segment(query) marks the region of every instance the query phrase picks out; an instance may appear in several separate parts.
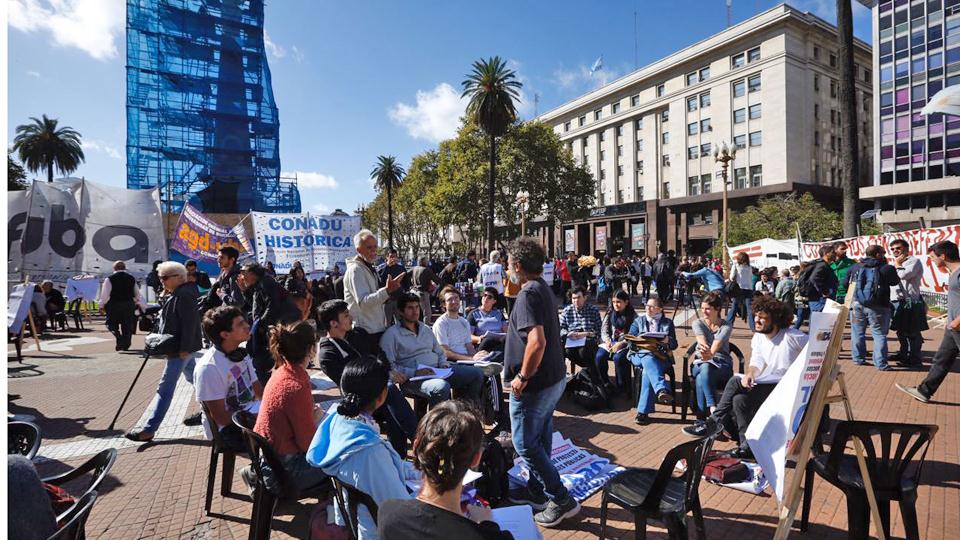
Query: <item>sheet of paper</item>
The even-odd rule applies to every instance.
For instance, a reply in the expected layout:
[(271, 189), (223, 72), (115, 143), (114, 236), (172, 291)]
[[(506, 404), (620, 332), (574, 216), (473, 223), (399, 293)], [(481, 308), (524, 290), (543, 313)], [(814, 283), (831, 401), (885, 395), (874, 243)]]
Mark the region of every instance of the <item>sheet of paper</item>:
[(492, 515), (493, 521), (499, 525), (502, 530), (509, 531), (513, 536), (515, 540), (540, 540), (543, 538), (535, 524), (531, 507), (526, 505), (518, 505), (499, 508), (492, 510)]
[(504, 338), (506, 335), (506, 333), (500, 332), (487, 331), (482, 337), (500, 338)]
[(663, 332), (647, 332), (640, 335), (639, 337), (652, 339), (656, 339), (658, 340), (667, 337), (667, 334)]
[(566, 348), (574, 348), (581, 347), (585, 346), (587, 337), (582, 337), (578, 339), (574, 339), (567, 337), (565, 345)]
[(452, 368), (440, 368), (428, 366), (420, 364), (417, 369), (431, 369), (434, 373), (431, 375), (415, 376), (408, 379), (411, 381), (434, 379), (447, 379), (452, 373)]

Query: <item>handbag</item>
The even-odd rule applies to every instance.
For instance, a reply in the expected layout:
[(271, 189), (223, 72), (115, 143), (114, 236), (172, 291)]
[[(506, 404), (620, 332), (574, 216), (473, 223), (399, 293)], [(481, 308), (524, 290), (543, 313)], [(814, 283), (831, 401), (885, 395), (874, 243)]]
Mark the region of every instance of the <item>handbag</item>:
[(151, 332), (153, 329), (155, 323), (155, 319), (152, 315), (141, 314), (138, 320), (138, 330), (145, 332)]
[(179, 353), (179, 341), (176, 336), (169, 334), (152, 333), (145, 336), (144, 343), (145, 343), (144, 350), (145, 354), (152, 356), (172, 356)]
[(896, 310), (892, 317), (891, 328), (898, 332), (910, 335), (919, 333), (929, 329), (927, 318), (927, 307), (923, 299), (911, 299), (907, 296), (901, 282), (899, 287), (903, 300), (898, 303)]
[(750, 476), (750, 470), (739, 459), (733, 458), (725, 457), (712, 460), (705, 465), (703, 474), (706, 479), (714, 483), (725, 484), (745, 482)]

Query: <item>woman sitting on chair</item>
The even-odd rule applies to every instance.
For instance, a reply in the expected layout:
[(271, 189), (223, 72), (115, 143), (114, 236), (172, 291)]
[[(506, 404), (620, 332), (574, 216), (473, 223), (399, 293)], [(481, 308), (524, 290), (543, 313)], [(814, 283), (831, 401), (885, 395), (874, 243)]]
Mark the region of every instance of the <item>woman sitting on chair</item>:
[(723, 303), (721, 294), (715, 291), (707, 294), (703, 299), (701, 305), (702, 317), (693, 322), (692, 327), (698, 344), (694, 362), (691, 368), (691, 375), (696, 381), (696, 398), (699, 409), (705, 416), (712, 413), (716, 406), (715, 389), (722, 389), (733, 374), (729, 341), (733, 327), (720, 317), (720, 313)]
[[(616, 394), (629, 388), (630, 374), (630, 364), (627, 359), (630, 349), (629, 344), (624, 337), (628, 332), (637, 316), (636, 312), (631, 306), (629, 292), (618, 290), (614, 292), (612, 303), (612, 309), (607, 311), (601, 325), (601, 339), (595, 360), (601, 379), (606, 386), (612, 387)], [(612, 358), (614, 362), (616, 377), (615, 386), (610, 382), (608, 375), (608, 361)]]
[(491, 287), (484, 290), (481, 296), (481, 306), (471, 311), (467, 317), (473, 334), (471, 338), (476, 349), (491, 352), (504, 350), (505, 339), (508, 323), (502, 311), (497, 307), (499, 296), (497, 290)]
[[(307, 462), (369, 496), (378, 507), (388, 499), (411, 499), (405, 486), (402, 460), (390, 444), (381, 438), (378, 425), (372, 414), (387, 400), (387, 387), (390, 368), (384, 361), (371, 356), (349, 361), (343, 371), (340, 387), (343, 397), (335, 413), (328, 415), (320, 425), (307, 452)], [(374, 540), (378, 538), (375, 519), (369, 508), (361, 504), (358, 508), (358, 522), (359, 540)], [(344, 524), (344, 519), (337, 509), (337, 524)]]
[(653, 296), (647, 300), (644, 314), (639, 316), (630, 327), (629, 335), (641, 337), (646, 333), (662, 333), (665, 337), (647, 340), (648, 346), (641, 346), (640, 350), (630, 354), (628, 358), (633, 365), (642, 368), (639, 397), (635, 422), (641, 426), (649, 423), (648, 415), (655, 410), (655, 402), (668, 405), (673, 403), (672, 393), (666, 386), (665, 373), (673, 362), (672, 353), (678, 346), (674, 323), (663, 315), (663, 307), (659, 297)]

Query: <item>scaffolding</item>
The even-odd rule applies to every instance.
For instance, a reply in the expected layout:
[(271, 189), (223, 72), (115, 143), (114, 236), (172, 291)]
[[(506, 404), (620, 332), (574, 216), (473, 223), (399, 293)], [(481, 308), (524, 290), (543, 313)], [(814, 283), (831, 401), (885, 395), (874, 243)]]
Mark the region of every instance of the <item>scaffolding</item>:
[(207, 213), (300, 212), (301, 202), (295, 179), (280, 178), (279, 121), (264, 44), (264, 0), (127, 0), (127, 188), (144, 189), (159, 187), (164, 211), (176, 213), (187, 202)]

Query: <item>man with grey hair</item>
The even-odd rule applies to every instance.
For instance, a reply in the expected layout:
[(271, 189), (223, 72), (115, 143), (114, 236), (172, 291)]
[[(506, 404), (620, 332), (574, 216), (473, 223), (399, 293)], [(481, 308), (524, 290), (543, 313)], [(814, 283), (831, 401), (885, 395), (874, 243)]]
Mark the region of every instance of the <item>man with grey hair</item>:
[(501, 262), (501, 253), (497, 250), (492, 250), (489, 255), (489, 261), (481, 266), (478, 273), (478, 279), (485, 289), (490, 288), (496, 289), (498, 293), (498, 302), (497, 307), (501, 309), (506, 308), (506, 303), (504, 295), (505, 290), (504, 281), (506, 277), (506, 273)]
[(100, 312), (106, 314), (106, 327), (115, 337), (116, 342), (115, 351), (125, 351), (129, 349), (135, 328), (136, 318), (135, 313), (136, 307), (142, 303), (135, 278), (127, 272), (124, 261), (116, 261), (113, 265), (114, 272), (104, 280), (101, 288), (99, 300)]
[[(44, 280), (41, 284), (40, 288), (45, 298), (45, 307), (48, 314), (51, 327), (56, 327), (56, 314), (61, 312), (65, 309), (66, 301), (62, 293), (55, 288), (52, 280)], [(60, 320), (65, 330), (65, 318)]]
[(346, 270), (343, 281), (344, 289), (344, 299), (347, 303), (356, 328), (362, 328), (371, 338), (362, 341), (363, 349), (360, 353), (376, 355), (380, 352), (379, 341), (388, 326), (385, 305), (391, 293), (400, 288), (406, 272), (387, 278), (384, 287), (380, 287), (379, 277), (373, 264), (377, 256), (378, 241), (372, 232), (363, 228), (353, 237), (358, 256), (346, 259)]
[(521, 289), (509, 318), (509, 326), (504, 355), (504, 381), (510, 384), (509, 412), (511, 417), (513, 445), (531, 473), (526, 487), (510, 492), (509, 499), (516, 504), (527, 504), (539, 511), (533, 518), (543, 527), (552, 527), (580, 512), (580, 505), (568, 492), (551, 460), (553, 427), (552, 419), (556, 406), (565, 389), (565, 368), (555, 296), (541, 276), (546, 255), (543, 247), (533, 238), (521, 237), (511, 243), (508, 249), (508, 265), (512, 273), (517, 275), (521, 283)]

